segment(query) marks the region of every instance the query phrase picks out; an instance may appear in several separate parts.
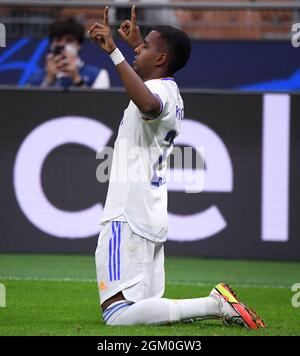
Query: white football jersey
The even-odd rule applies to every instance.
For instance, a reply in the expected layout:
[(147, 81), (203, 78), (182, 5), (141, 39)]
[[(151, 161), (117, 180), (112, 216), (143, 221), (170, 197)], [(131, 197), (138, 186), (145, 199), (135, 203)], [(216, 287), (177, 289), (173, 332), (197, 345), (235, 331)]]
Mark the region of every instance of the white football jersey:
[(163, 78), (146, 81), (145, 85), (161, 100), (161, 114), (155, 119), (147, 120), (134, 103), (130, 101), (120, 124), (117, 138), (114, 145), (114, 149), (109, 186), (101, 222), (113, 220), (127, 221), (132, 230), (138, 235), (155, 242), (162, 242), (166, 240), (167, 234), (168, 216), (167, 211), (166, 160), (173, 148), (173, 140), (179, 134), (183, 115), (183, 102), (177, 85), (173, 78)]

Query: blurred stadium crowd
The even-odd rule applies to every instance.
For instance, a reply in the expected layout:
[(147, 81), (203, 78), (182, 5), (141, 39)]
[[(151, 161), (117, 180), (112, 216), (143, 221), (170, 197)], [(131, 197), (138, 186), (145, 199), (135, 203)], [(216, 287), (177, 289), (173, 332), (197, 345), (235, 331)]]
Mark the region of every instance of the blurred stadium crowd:
[[(138, 6), (140, 24), (143, 30), (147, 31), (148, 27), (158, 24), (167, 24), (176, 25), (184, 30), (194, 39), (286, 39), (292, 23), (300, 22), (300, 11), (288, 5), (294, 4), (300, 1), (280, 0), (254, 0), (250, 1), (244, 0), (237, 1), (223, 0), (219, 1), (217, 6), (213, 2), (205, 0), (194, 1), (190, 0), (140, 0), (135, 2)], [(8, 38), (16, 38), (22, 36), (33, 36), (40, 39), (47, 34), (49, 24), (60, 18), (73, 17), (84, 24), (86, 28), (92, 23), (102, 18), (104, 6), (101, 6), (101, 1), (87, 0), (40, 0), (28, 1), (18, 0), (8, 1), (0, 0), (0, 22), (6, 24)], [(111, 24), (116, 28), (128, 14), (132, 1), (126, 0), (105, 1), (112, 7), (110, 18)]]
[[(161, 24), (172, 25), (183, 29), (193, 41), (193, 55), (187, 67), (176, 76), (180, 87), (191, 88), (254, 90), (299, 90), (300, 82), (300, 53), (291, 41), (293, 35), (292, 26), (300, 22), (300, 0), (221, 0), (217, 1), (201, 0), (73, 0), (0, 0), (0, 23), (5, 24), (7, 45), (0, 50), (0, 85), (43, 85), (45, 76), (42, 72), (47, 66), (47, 56), (52, 45), (49, 29), (51, 25), (64, 20), (73, 19), (81, 26), (83, 34), (92, 23), (102, 21), (104, 6), (110, 5), (109, 17), (110, 25), (114, 31), (115, 37), (126, 58), (130, 61), (132, 54), (120, 40), (117, 30), (124, 19), (130, 18), (130, 8), (134, 2), (137, 6), (138, 23), (144, 36), (153, 26)], [(110, 87), (117, 87), (121, 85), (118, 77), (112, 69), (110, 61), (104, 56), (96, 55), (96, 48), (88, 41), (81, 41), (80, 46), (80, 60), (93, 68), (82, 68), (81, 76), (87, 73), (83, 86), (104, 89)], [(100, 75), (96, 80), (92, 81), (98, 71)], [(79, 85), (83, 82), (78, 80)]]

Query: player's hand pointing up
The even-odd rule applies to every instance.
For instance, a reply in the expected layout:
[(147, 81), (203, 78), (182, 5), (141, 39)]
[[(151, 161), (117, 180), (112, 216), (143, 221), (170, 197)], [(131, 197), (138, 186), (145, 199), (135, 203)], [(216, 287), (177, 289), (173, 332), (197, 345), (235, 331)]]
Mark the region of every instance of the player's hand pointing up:
[(134, 49), (139, 46), (144, 42), (139, 28), (136, 23), (136, 9), (134, 4), (131, 9), (131, 20), (126, 20), (123, 22), (118, 30), (118, 32), (121, 37), (130, 47)]
[(108, 15), (108, 6), (106, 6), (104, 12), (103, 20), (103, 24), (98, 23), (94, 23), (90, 28), (88, 32), (89, 34), (90, 39), (96, 43), (105, 51), (109, 54), (115, 50), (116, 46), (116, 45), (112, 37), (111, 31), (109, 26)]

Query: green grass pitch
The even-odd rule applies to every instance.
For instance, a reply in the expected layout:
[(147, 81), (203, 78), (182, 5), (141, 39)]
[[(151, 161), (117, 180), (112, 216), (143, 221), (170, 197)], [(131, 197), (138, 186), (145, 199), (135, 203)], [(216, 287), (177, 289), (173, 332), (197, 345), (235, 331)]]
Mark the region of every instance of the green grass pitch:
[(166, 259), (166, 297), (175, 298), (193, 298), (207, 295), (214, 285), (222, 281), (229, 283), (236, 291), (239, 298), (255, 309), (261, 315), (268, 325), (268, 329), (249, 330), (238, 327), (224, 327), (220, 321), (200, 321), (190, 324), (182, 323), (166, 326), (150, 326), (108, 327), (103, 323), (99, 307), (97, 285), (95, 281), (95, 273), (94, 258), (90, 256), (24, 255), (2, 255), (0, 257), (0, 283), (4, 284), (6, 291), (6, 308), (0, 308), (0, 335), (96, 335), (105, 336), (126, 335), (159, 336), (246, 335), (300, 335), (300, 309), (292, 306), (291, 299), (295, 293), (290, 290), (293, 283), (300, 283), (300, 263), (201, 259), (170, 257)]

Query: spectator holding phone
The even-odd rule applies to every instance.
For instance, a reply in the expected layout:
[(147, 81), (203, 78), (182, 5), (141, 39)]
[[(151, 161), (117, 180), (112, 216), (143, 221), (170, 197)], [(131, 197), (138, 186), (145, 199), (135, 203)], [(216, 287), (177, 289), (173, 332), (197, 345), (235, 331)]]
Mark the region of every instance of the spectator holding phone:
[(104, 89), (110, 86), (109, 76), (107, 70), (90, 65), (84, 63), (79, 55), (81, 49), (84, 41), (84, 27), (73, 19), (68, 19), (51, 24), (49, 29), (50, 51), (46, 57), (46, 64), (44, 70), (38, 69), (31, 77), (28, 82), (29, 85), (47, 87), (67, 87), (71, 86), (84, 87), (100, 88)]

